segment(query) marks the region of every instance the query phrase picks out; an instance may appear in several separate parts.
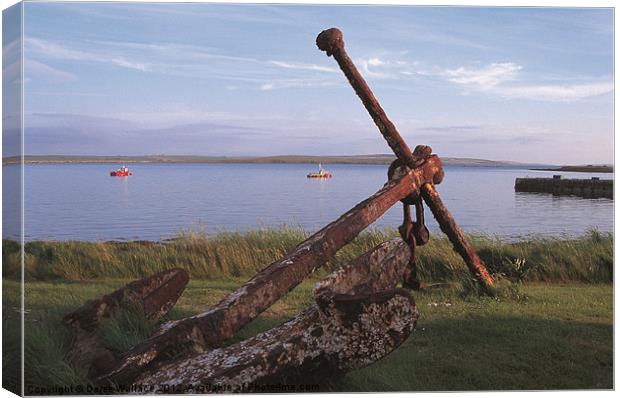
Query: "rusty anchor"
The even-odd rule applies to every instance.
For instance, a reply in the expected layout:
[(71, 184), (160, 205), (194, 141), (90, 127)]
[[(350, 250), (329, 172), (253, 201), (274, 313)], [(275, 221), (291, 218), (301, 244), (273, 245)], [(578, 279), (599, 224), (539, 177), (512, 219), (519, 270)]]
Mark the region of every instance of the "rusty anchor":
[[(344, 49), (343, 35), (336, 27), (320, 32), (316, 40), (317, 46), (335, 59), (397, 158), (388, 168), (388, 181), (381, 189), (302, 242), (283, 258), (269, 265), (214, 306), (192, 317), (164, 323), (150, 338), (135, 346), (104, 367), (91, 366), (90, 378), (94, 384), (124, 384), (136, 382), (154, 385), (213, 385), (219, 383), (238, 386), (269, 381), (305, 377), (318, 373), (332, 375), (367, 365), (382, 358), (397, 347), (409, 336), (419, 316), (414, 302), (407, 290), (397, 288), (398, 283), (415, 290), (426, 286), (418, 280), (415, 258), (416, 248), (428, 242), (430, 234), (424, 222), (424, 203), (428, 206), (438, 223), (481, 286), (488, 291), (493, 287), (493, 279), (442, 201), (435, 187), (445, 178), (441, 160), (428, 146), (419, 145), (412, 152), (385, 113)], [(401, 238), (382, 243), (330, 275), (315, 287), (315, 303), (290, 321), (239, 343), (223, 347), (226, 340), (289, 292), (309, 275), (328, 262), (333, 255), (400, 200), (403, 207), (403, 223), (399, 228)], [(145, 315), (161, 316), (176, 302), (187, 282), (187, 275), (173, 270), (171, 274), (176, 278), (172, 289), (162, 288), (168, 279), (152, 277), (129, 285), (134, 288), (147, 285), (157, 293), (152, 305), (142, 302)], [(89, 325), (88, 334), (97, 327), (92, 321), (97, 306), (86, 306), (66, 318), (69, 325)], [(96, 303), (109, 303), (105, 296)], [(410, 207), (415, 206), (415, 221)], [(78, 338), (76, 352), (80, 352)], [(246, 391), (240, 387), (234, 391)]]

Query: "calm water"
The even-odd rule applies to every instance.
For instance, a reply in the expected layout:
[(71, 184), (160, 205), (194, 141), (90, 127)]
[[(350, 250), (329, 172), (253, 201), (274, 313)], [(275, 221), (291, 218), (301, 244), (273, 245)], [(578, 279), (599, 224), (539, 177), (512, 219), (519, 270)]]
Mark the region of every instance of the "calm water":
[[(385, 183), (387, 165), (327, 165), (335, 176), (330, 180), (312, 180), (305, 177), (306, 173), (315, 169), (313, 165), (281, 164), (150, 164), (130, 165), (134, 175), (128, 178), (109, 177), (109, 171), (117, 165), (93, 164), (68, 165), (25, 165), (25, 235), (27, 240), (52, 239), (57, 240), (166, 239), (183, 230), (204, 230), (209, 233), (225, 230), (242, 230), (268, 226), (299, 225), (311, 231), (319, 229), (380, 188)], [(446, 167), (446, 177), (438, 189), (449, 209), (465, 231), (491, 233), (509, 239), (534, 233), (548, 235), (579, 235), (589, 228), (613, 231), (613, 201), (608, 199), (587, 199), (572, 197), (557, 197), (547, 194), (514, 193), (515, 177), (532, 176), (551, 176), (553, 172), (538, 172), (519, 169), (463, 167)], [(7, 184), (18, 179), (18, 166), (4, 166), (4, 202), (15, 209)], [(397, 205), (374, 224), (379, 227), (400, 225), (402, 209)], [(565, 178), (588, 178), (597, 174), (562, 173)], [(427, 214), (429, 228), (434, 231), (438, 228), (431, 215)], [(15, 236), (16, 229), (4, 228), (4, 237)], [(612, 174), (601, 174), (600, 178), (613, 178)], [(17, 220), (5, 213), (5, 221)]]

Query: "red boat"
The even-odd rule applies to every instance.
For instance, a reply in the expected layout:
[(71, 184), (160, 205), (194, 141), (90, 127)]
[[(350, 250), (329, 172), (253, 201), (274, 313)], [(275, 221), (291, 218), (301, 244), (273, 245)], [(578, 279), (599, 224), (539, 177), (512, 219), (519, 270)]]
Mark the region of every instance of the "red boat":
[(110, 176), (114, 176), (121, 177), (131, 176), (132, 174), (125, 165), (119, 169), (114, 171), (112, 171), (110, 172)]

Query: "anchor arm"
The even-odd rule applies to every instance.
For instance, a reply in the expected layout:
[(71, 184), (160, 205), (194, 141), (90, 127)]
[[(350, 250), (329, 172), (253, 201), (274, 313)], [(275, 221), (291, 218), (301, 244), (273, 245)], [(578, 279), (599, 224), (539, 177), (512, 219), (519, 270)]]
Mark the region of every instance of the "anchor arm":
[(216, 347), (265, 310), (300, 283), (310, 274), (323, 265), (341, 248), (351, 241), (362, 231), (400, 200), (411, 195), (419, 197), (419, 187), (433, 179), (435, 175), (441, 171), (441, 162), (437, 156), (430, 156), (422, 166), (408, 171), (398, 178), (389, 181), (383, 188), (301, 243), (285, 257), (268, 266), (209, 310), (190, 318), (165, 324), (155, 335), (126, 352), (114, 368), (97, 379), (95, 383), (127, 383), (132, 380), (154, 361), (172, 351), (191, 352), (199, 352)]

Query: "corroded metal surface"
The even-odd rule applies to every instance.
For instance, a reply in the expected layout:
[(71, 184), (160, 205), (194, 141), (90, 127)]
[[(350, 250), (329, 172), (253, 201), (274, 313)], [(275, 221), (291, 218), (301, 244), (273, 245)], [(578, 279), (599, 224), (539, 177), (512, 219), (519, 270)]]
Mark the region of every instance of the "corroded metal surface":
[(329, 302), (331, 294), (347, 294), (364, 293), (358, 289), (370, 287), (370, 291), (380, 291), (394, 288), (401, 279), (411, 253), (401, 238), (394, 238), (379, 245), (356, 259), (350, 264), (334, 272), (320, 282), (315, 285), (314, 292), (315, 297), (319, 303), (325, 296)]
[(307, 382), (311, 376), (329, 377), (368, 365), (384, 357), (405, 341), (414, 327), (419, 314), (407, 290), (394, 288), (402, 278), (402, 273), (408, 257), (408, 250), (399, 238), (379, 245), (341, 270), (334, 273), (316, 286), (315, 293), (318, 304), (311, 306), (289, 322), (237, 344), (194, 355), (165, 364), (154, 370), (145, 372), (136, 380), (135, 384), (162, 386), (176, 385), (177, 389), (169, 392), (210, 392), (200, 388), (210, 387), (215, 391), (233, 392), (251, 391), (266, 383), (279, 382)]
[(307, 276), (328, 261), (331, 256), (348, 243), (398, 201), (413, 194), (419, 196), (419, 186), (430, 181), (441, 171), (441, 161), (435, 156), (430, 156), (420, 167), (408, 171), (399, 178), (389, 181), (382, 189), (300, 244), (289, 254), (282, 259), (271, 264), (241, 287), (233, 292), (210, 310), (190, 318), (165, 324), (156, 335), (135, 347), (124, 355), (118, 367), (101, 377), (100, 381), (129, 382), (155, 359), (170, 350), (192, 352), (200, 352), (217, 346), (295, 287)]
[(174, 305), (184, 290), (189, 280), (188, 273), (182, 269), (170, 269), (128, 284), (112, 293), (91, 301), (63, 318), (63, 322), (74, 330), (75, 336), (69, 357), (70, 361), (77, 366), (89, 369), (89, 375), (93, 377), (109, 370), (116, 365), (117, 360), (112, 352), (105, 348), (98, 335), (97, 330), (103, 320), (113, 315), (115, 311), (124, 306), (138, 307), (149, 319), (156, 320), (164, 316)]
[(317, 378), (317, 373), (325, 377), (333, 377), (339, 374), (368, 365), (384, 357), (405, 341), (414, 327), (419, 314), (407, 290), (399, 289), (354, 299), (359, 312), (352, 312), (353, 306), (347, 308), (347, 313), (333, 307), (323, 314), (316, 304), (286, 324), (229, 347), (220, 348), (167, 364), (152, 372), (147, 371), (136, 380), (134, 384), (154, 386), (156, 391), (171, 386), (176, 386), (172, 393), (212, 392), (201, 388), (210, 388), (214, 391), (235, 392), (255, 390), (266, 384), (299, 381), (307, 383), (311, 377)]
[(91, 301), (63, 318), (65, 324), (88, 331), (96, 329), (102, 319), (109, 317), (120, 305), (127, 303), (140, 306), (148, 319), (159, 319), (174, 305), (182, 293), (189, 280), (188, 272), (179, 268), (166, 270), (149, 277), (134, 281), (115, 291), (98, 299)]

